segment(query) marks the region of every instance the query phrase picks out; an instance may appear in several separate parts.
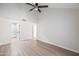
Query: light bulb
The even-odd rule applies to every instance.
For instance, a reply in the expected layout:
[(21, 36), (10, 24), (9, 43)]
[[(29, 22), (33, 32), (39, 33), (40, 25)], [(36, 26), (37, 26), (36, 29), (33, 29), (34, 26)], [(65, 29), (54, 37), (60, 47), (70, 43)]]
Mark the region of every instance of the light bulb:
[(38, 9), (39, 8), (35, 8), (36, 12)]

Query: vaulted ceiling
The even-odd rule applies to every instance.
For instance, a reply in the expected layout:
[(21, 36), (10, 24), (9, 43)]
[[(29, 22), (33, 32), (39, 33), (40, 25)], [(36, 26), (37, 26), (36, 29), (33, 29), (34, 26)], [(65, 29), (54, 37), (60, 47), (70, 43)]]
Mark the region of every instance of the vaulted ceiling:
[[(0, 17), (6, 17), (16, 19), (24, 19), (34, 21), (36, 19), (37, 21), (37, 16), (36, 13), (37, 15), (36, 11), (29, 12), (29, 8), (30, 9), (34, 7), (28, 5), (24, 3), (0, 3)], [(47, 9), (52, 8), (50, 9), (57, 8), (79, 8), (79, 3), (39, 3), (39, 5), (48, 5), (48, 8), (44, 9), (46, 8), (41, 9), (43, 13), (45, 10), (48, 11), (50, 11)], [(32, 4), (34, 4), (33, 2)]]

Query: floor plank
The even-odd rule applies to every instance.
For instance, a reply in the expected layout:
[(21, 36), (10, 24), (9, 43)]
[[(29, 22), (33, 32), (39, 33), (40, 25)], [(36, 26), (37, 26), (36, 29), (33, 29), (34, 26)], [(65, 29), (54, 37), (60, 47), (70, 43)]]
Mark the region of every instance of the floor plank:
[(21, 40), (15, 40), (15, 39), (11, 41), (10, 44), (8, 44), (0, 46), (0, 56), (79, 56), (79, 54), (65, 49), (52, 45), (48, 44), (49, 43), (42, 42), (38, 40), (23, 40), (25, 41)]

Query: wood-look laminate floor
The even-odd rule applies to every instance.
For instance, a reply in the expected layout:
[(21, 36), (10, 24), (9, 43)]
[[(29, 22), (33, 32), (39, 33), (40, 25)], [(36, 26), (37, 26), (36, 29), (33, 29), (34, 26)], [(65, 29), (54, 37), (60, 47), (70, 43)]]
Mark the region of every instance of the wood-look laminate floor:
[(10, 48), (10, 44), (5, 44), (7, 45), (0, 45), (0, 56), (5, 56), (10, 55), (11, 49)]
[(45, 43), (37, 40), (28, 40), (24, 41), (20, 40), (14, 40), (16, 39), (12, 40), (10, 44), (8, 44), (0, 46), (0, 55), (3, 56), (79, 56), (79, 54), (78, 54), (74, 52), (63, 49), (56, 46)]

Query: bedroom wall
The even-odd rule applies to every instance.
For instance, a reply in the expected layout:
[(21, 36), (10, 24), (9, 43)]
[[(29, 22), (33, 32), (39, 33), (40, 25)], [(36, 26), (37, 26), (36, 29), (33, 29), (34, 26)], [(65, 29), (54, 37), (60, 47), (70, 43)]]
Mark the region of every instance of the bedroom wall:
[(0, 19), (0, 45), (9, 43), (11, 38), (11, 24), (13, 21), (1, 18)]
[[(36, 12), (34, 11), (34, 12), (29, 12), (29, 10), (32, 7), (23, 3), (0, 3), (0, 44), (4, 44), (9, 42), (11, 38), (11, 25), (12, 23), (15, 23), (15, 22), (20, 23), (22, 26), (21, 32), (22, 30), (25, 31), (25, 33), (23, 31), (21, 35), (25, 35), (26, 32), (26, 27), (30, 27), (28, 28), (28, 31), (30, 31), (30, 32), (27, 32), (29, 35), (28, 37), (30, 36), (32, 36), (32, 28), (31, 27), (32, 27), (32, 24), (36, 23), (37, 21), (36, 19), (38, 18), (36, 17)], [(26, 22), (23, 22), (22, 19), (25, 19), (26, 20)], [(20, 37), (25, 39), (25, 36), (23, 37)], [(27, 22), (29, 26), (27, 26)], [(29, 25), (31, 23), (31, 25)], [(25, 27), (24, 29), (23, 27)], [(30, 8), (29, 7), (30, 7)], [(24, 26), (23, 25), (24, 25)], [(30, 29), (29, 29), (30, 28)], [(30, 34), (29, 33), (30, 33)], [(27, 35), (27, 34), (26, 34)], [(27, 37), (26, 37), (27, 38)], [(32, 37), (31, 38), (32, 38)]]
[[(28, 40), (33, 38), (33, 31), (32, 33), (33, 29), (32, 31), (34, 23), (32, 23), (20, 21), (13, 20), (4, 18), (0, 18), (0, 45), (10, 43), (13, 38), (16, 37), (16, 40)], [(15, 25), (15, 29), (13, 26), (14, 23), (21, 25), (17, 27)], [(15, 32), (15, 30), (16, 30), (16, 31)], [(19, 31), (20, 31), (20, 32), (19, 33)], [(16, 32), (18, 33), (15, 33)]]
[(44, 9), (42, 13), (39, 14), (38, 19), (39, 19), (37, 27), (37, 35), (39, 40), (52, 44), (53, 44), (66, 49), (77, 52), (78, 54), (79, 52), (79, 9), (75, 8), (47, 8), (49, 9)]

